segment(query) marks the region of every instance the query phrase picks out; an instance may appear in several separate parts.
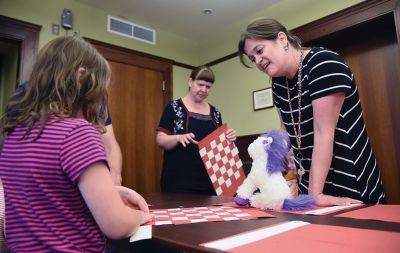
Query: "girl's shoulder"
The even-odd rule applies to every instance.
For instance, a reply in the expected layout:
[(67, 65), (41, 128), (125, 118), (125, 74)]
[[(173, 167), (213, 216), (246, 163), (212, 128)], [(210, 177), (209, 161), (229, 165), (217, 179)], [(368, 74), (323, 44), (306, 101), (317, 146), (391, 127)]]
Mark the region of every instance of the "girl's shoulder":
[(74, 126), (91, 125), (91, 123), (84, 119), (80, 118), (72, 118), (68, 117), (62, 118), (64, 117), (58, 117), (50, 116), (49, 119), (49, 123), (54, 124), (67, 125)]
[(60, 132), (66, 132), (64, 133), (72, 132), (78, 129), (81, 130), (86, 129), (90, 130), (97, 129), (91, 123), (84, 119), (80, 118), (62, 118), (50, 117), (47, 124), (47, 129), (51, 128)]

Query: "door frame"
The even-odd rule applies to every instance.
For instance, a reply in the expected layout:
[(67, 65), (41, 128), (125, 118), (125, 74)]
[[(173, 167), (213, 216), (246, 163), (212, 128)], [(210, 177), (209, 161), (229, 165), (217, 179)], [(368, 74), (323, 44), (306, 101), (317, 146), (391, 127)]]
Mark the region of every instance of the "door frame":
[(39, 40), (39, 34), (42, 26), (30, 23), (23, 21), (0, 15), (0, 38), (14, 43), (19, 45), (19, 49), (18, 70), (17, 69), (18, 76), (17, 83), (21, 83), (27, 81), (31, 72), (33, 66), (33, 62), (38, 50)]
[(121, 63), (128, 64), (161, 72), (165, 83), (164, 84), (163, 102), (165, 106), (172, 98), (172, 67), (175, 62), (171, 60), (156, 56), (150, 55), (137, 51), (106, 43), (91, 39), (86, 38), (84, 39), (88, 41), (108, 60)]

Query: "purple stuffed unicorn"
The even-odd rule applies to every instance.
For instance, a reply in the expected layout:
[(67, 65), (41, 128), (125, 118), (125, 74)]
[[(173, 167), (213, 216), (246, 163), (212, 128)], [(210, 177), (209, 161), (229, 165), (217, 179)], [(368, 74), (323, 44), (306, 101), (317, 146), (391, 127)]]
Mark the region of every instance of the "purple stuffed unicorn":
[[(289, 155), (289, 150), (288, 137), (283, 131), (273, 130), (260, 136), (248, 146), (248, 152), (253, 160), (251, 170), (244, 182), (237, 190), (237, 194), (234, 200), (239, 206), (249, 205), (260, 209), (285, 210), (300, 210), (315, 208), (315, 198), (309, 195), (300, 195), (294, 199), (291, 193), (290, 189), (282, 173), (286, 171), (285, 162)], [(259, 192), (255, 192), (258, 188)]]

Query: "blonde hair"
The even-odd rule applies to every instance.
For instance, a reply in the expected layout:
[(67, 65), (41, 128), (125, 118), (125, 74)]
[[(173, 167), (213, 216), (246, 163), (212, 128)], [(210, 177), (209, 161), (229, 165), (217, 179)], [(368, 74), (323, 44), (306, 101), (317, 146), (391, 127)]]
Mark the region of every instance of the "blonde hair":
[[(105, 132), (104, 122), (107, 115), (106, 105), (107, 103), (107, 83), (111, 76), (111, 71), (107, 62), (104, 58), (94, 47), (84, 40), (76, 36), (69, 36), (56, 38), (45, 45), (39, 52), (35, 60), (27, 88), (11, 97), (8, 101), (5, 113), (1, 119), (1, 124), (0, 129), (2, 138), (17, 125), (25, 126), (28, 128), (27, 133), (31, 130), (36, 122), (40, 122), (40, 127), (39, 136), (42, 131), (45, 123), (48, 119), (50, 114), (54, 114), (57, 118), (78, 117), (80, 112), (83, 114), (84, 118), (96, 126), (101, 133)], [(77, 80), (77, 72), (80, 67), (85, 68), (79, 80)]]

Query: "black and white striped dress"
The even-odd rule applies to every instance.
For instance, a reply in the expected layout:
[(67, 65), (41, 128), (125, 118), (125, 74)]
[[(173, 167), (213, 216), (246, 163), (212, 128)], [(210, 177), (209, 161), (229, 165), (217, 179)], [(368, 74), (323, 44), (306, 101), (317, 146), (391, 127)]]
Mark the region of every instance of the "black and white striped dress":
[[(353, 74), (342, 58), (335, 52), (322, 48), (312, 48), (310, 52), (306, 55), (302, 63), (302, 86), (301, 109), (301, 150), (304, 157), (302, 164), (305, 169), (305, 174), (299, 184), (300, 193), (308, 193), (309, 173), (314, 142), (312, 101), (319, 98), (343, 91), (346, 94), (335, 131), (333, 154), (332, 161), (324, 187), (323, 193), (335, 196), (345, 196), (361, 200), (365, 203), (384, 203), (385, 199), (379, 169), (369, 141), (364, 121), (358, 92)], [(298, 150), (289, 107), (286, 83), (286, 78), (281, 77), (272, 79), (273, 86), (274, 102), (281, 114), (283, 122), (290, 137), (295, 157)], [(292, 80), (288, 80), (294, 120), (297, 127), (298, 118), (298, 97), (297, 74)], [(295, 166), (299, 166), (298, 161)]]

